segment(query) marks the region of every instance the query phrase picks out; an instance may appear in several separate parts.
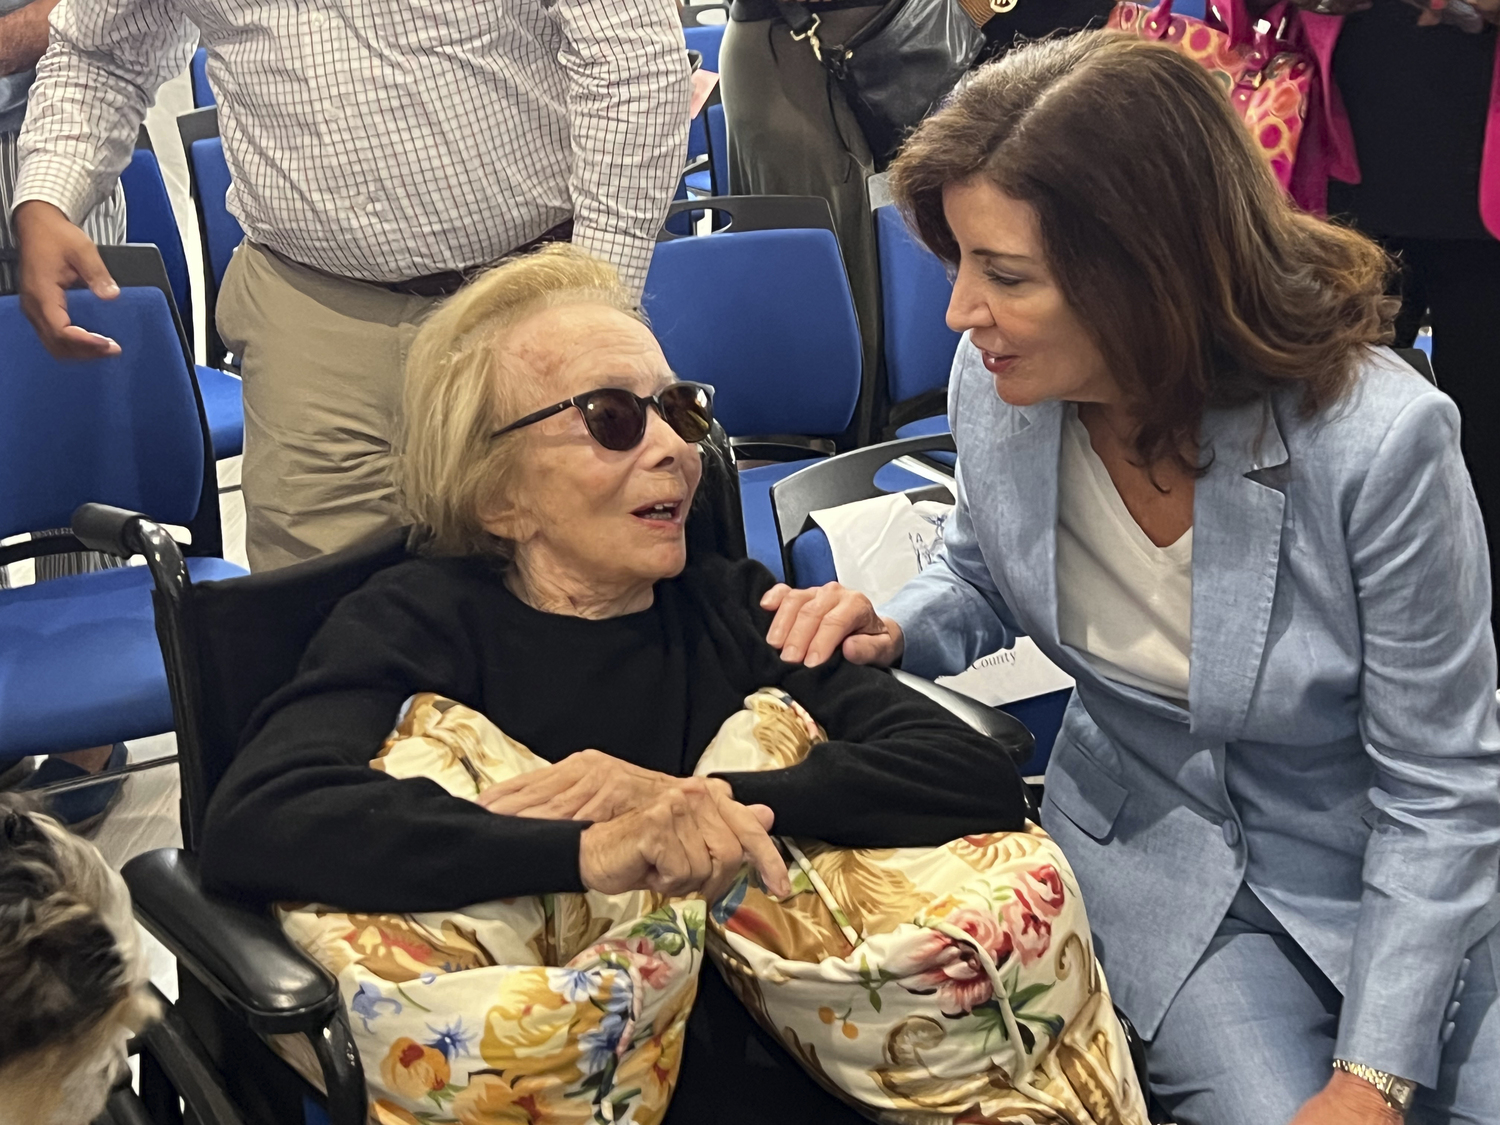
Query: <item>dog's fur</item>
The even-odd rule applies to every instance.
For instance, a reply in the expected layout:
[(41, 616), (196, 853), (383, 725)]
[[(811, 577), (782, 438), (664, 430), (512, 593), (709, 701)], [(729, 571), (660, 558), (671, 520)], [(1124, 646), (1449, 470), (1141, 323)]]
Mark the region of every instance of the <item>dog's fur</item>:
[(123, 1076), (126, 1065), (125, 1041), (159, 1015), (125, 884), (92, 844), (75, 836), (13, 795), (0, 793), (0, 1125), (85, 1125), (101, 1112), (111, 1087)]

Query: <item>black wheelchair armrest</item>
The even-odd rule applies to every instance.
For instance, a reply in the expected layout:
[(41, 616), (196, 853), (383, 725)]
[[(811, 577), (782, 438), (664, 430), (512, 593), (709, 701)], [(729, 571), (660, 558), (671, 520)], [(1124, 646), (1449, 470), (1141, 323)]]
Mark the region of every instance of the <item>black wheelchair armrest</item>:
[(1005, 712), (983, 704), (971, 697), (935, 682), (898, 669), (891, 669), (892, 675), (901, 683), (934, 701), (976, 730), (999, 742), (1019, 769), (1032, 755), (1035, 747), (1035, 738), (1024, 724)]
[(204, 892), (195, 856), (179, 849), (165, 848), (141, 854), (125, 864), (121, 872), (133, 896), (136, 918), (220, 1001), (260, 1034), (292, 1034), (319, 1031), (341, 1010), (340, 993), (333, 977), (292, 945), (270, 915)]

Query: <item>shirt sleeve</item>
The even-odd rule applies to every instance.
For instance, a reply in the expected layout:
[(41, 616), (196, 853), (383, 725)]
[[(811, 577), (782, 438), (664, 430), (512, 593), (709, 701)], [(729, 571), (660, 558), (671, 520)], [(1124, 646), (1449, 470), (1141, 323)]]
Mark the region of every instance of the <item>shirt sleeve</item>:
[(982, 657), (1012, 645), (1022, 632), (998, 590), (981, 551), (970, 512), (961, 458), (956, 473), (956, 505), (944, 528), (944, 545), (933, 562), (878, 611), (898, 622), (904, 636), (903, 669), (930, 678), (961, 673)]
[(440, 614), (429, 607), (442, 602), (407, 577), (376, 583), (344, 599), (311, 643), (296, 678), (263, 705), (209, 807), (201, 859), (207, 886), (263, 900), (318, 901), (354, 910), (391, 911), (443, 910), (504, 897), (584, 890), (578, 871), (579, 836), (589, 823), (498, 816), (424, 778), (396, 779), (369, 767), (407, 697), (428, 690), (480, 709), (473, 669), (481, 665), (475, 646), (466, 644), (462, 611)]
[(38, 65), (18, 146), (20, 166), (12, 208), (32, 199), (54, 204), (75, 224), (109, 195), (132, 155), (139, 127), (159, 87), (186, 67), (198, 42), (197, 28), (168, 0), (69, 0), (54, 7), (50, 17), (50, 45)]
[(1436, 1081), (1446, 1023), (1454, 1017), (1464, 952), (1496, 925), (1500, 896), (1500, 733), (1496, 720), (1496, 654), (1490, 624), (1490, 583), (1483, 523), (1460, 451), (1458, 411), (1450, 399), (1433, 391), (1411, 402), (1390, 427), (1374, 457), (1347, 519), (1348, 547), (1360, 610), (1363, 657), (1360, 733), (1376, 770), (1370, 796), (1380, 815), (1365, 852), (1362, 898), (1335, 1055), (1430, 1086)]
[(676, 6), (669, 0), (651, 0), (630, 4), (599, 0), (557, 0), (552, 10), (564, 33), (564, 45), (559, 60), (566, 74), (572, 158), (570, 189), (574, 211), (573, 243), (616, 266), (625, 285), (638, 293), (643, 289), (657, 235), (684, 168), (689, 121), (691, 72)]
[(812, 715), (830, 737), (796, 766), (774, 771), (724, 773), (741, 803), (764, 803), (774, 811), (776, 833), (811, 837), (847, 847), (932, 847), (966, 835), (1020, 829), (1025, 821), (1024, 785), (1005, 749), (926, 698), (900, 684), (884, 670), (846, 663), (840, 655), (815, 668), (783, 663), (763, 639), (773, 616), (759, 608), (759, 598), (774, 580), (764, 568), (748, 562), (750, 637), (743, 642), (758, 647), (752, 677), (770, 677)]

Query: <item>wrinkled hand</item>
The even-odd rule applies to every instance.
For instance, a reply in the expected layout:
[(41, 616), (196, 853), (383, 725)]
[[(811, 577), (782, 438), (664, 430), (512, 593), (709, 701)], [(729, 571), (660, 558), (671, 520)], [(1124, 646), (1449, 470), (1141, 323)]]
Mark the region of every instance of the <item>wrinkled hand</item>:
[(1402, 1125), (1403, 1116), (1388, 1104), (1381, 1093), (1371, 1084), (1356, 1076), (1336, 1069), (1326, 1087), (1306, 1102), (1289, 1125)]
[(19, 205), (12, 218), (21, 255), (19, 284), (22, 308), (48, 352), (63, 359), (87, 359), (120, 354), (118, 342), (72, 324), (68, 314), (66, 291), (69, 286), (82, 281), (100, 299), (114, 299), (120, 290), (109, 274), (92, 240), (54, 205), (34, 200)]
[(746, 862), (752, 863), (769, 893), (780, 898), (790, 894), (790, 880), (786, 866), (769, 835), (775, 817), (765, 805), (744, 806), (733, 799), (731, 786), (721, 779), (688, 778), (663, 791), (644, 806), (615, 819), (593, 824), (581, 834), (579, 868), (584, 886), (611, 895), (638, 888), (673, 896), (701, 893), (707, 901), (713, 902), (729, 888)]
[(761, 600), (761, 608), (776, 611), (766, 638), (770, 645), (781, 650), (782, 660), (814, 667), (824, 662), (840, 649), (850, 663), (889, 666), (898, 661), (905, 647), (901, 627), (892, 619), (879, 616), (867, 596), (833, 582), (814, 590), (793, 589), (783, 583), (772, 587)]
[(547, 819), (609, 820), (645, 805), (662, 792), (679, 784), (682, 779), (640, 767), (591, 748), (571, 755), (557, 763), (491, 786), (479, 795), (478, 802), (493, 813)]

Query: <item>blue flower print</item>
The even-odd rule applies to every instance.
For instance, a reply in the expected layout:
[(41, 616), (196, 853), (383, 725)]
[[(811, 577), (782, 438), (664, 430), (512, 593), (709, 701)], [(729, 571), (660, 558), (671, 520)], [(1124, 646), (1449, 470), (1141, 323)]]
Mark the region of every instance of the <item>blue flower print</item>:
[(350, 1001), (350, 1010), (362, 1020), (366, 1033), (371, 1032), (370, 1021), (377, 1018), (382, 1014), (380, 1005), (389, 1005), (389, 1014), (400, 1014), (403, 1006), (399, 1001), (383, 996), (374, 984), (365, 981)]
[(452, 1024), (441, 1029), (428, 1025), (428, 1029), (435, 1037), (427, 1042), (426, 1046), (439, 1050), (451, 1062), (456, 1056), (466, 1056), (471, 1054), (470, 1046), (478, 1033), (465, 1030), (461, 1017)]

